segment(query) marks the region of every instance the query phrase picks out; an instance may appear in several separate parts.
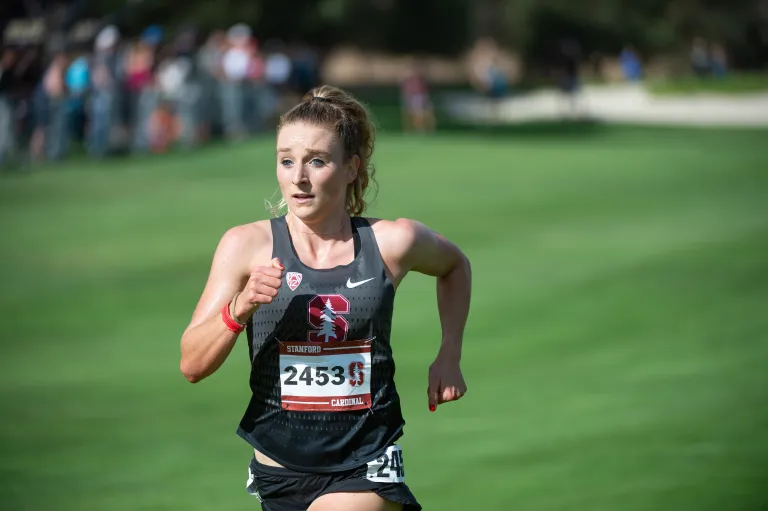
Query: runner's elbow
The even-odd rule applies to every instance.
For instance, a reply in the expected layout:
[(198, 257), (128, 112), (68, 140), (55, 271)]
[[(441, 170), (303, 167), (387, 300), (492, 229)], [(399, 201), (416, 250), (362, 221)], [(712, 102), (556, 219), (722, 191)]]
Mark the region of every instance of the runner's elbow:
[(207, 375), (200, 367), (190, 362), (186, 359), (182, 358), (180, 365), (180, 371), (189, 382), (194, 384), (199, 382), (203, 380)]
[(206, 377), (205, 368), (199, 356), (196, 356), (196, 352), (190, 338), (190, 332), (191, 328), (188, 328), (181, 337), (181, 346), (180, 371), (187, 380), (191, 383), (197, 383)]

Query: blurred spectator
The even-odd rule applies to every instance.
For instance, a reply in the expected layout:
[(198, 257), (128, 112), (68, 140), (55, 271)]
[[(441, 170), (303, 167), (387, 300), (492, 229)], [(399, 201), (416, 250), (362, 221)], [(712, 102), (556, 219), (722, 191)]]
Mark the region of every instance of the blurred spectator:
[(406, 69), (406, 74), (400, 85), (403, 127), (405, 131), (432, 132), (435, 128), (435, 120), (433, 107), (426, 78), (422, 72), (418, 63), (413, 59), (408, 62)]
[(180, 80), (177, 101), (179, 128), (178, 139), (183, 147), (190, 148), (198, 142), (201, 129), (201, 114), (200, 103), (202, 99), (202, 94), (201, 74), (196, 56), (196, 31), (188, 28), (178, 36), (174, 44), (175, 55), (174, 60), (175, 71)]
[(145, 30), (140, 40), (132, 44), (126, 56), (125, 64), (126, 82), (130, 105), (130, 123), (133, 128), (132, 145), (132, 151), (139, 153), (146, 152), (150, 147), (149, 125), (153, 113), (157, 105), (158, 99), (154, 79), (156, 52), (162, 34), (159, 27), (153, 26)]
[(243, 90), (243, 106), (246, 132), (256, 132), (262, 130), (264, 126), (264, 117), (271, 103), (268, 91), (269, 87), (265, 82), (265, 60), (259, 48), (258, 40), (251, 36), (246, 40), (245, 47), (248, 58), (248, 69)]
[(290, 78), (292, 69), (292, 64), (290, 59), (284, 50), (283, 44), (278, 41), (274, 41), (270, 44), (265, 46), (266, 57), (265, 62), (265, 76), (267, 83), (277, 88), (282, 89), (288, 82)]
[(214, 31), (208, 38), (204, 45), (200, 48), (198, 57), (200, 66), (202, 70), (213, 78), (218, 80), (223, 78), (223, 72), (222, 63), (224, 54), (228, 48), (227, 44), (226, 35), (221, 31)]
[(94, 54), (91, 67), (91, 78), (92, 94), (88, 111), (89, 117), (87, 135), (89, 153), (95, 157), (102, 157), (106, 155), (114, 144), (120, 130), (118, 105), (121, 98), (121, 90), (120, 83), (123, 76), (117, 53), (117, 45), (120, 39), (119, 31), (113, 26), (107, 26), (97, 35), (94, 45)]
[(262, 103), (263, 111), (263, 116), (271, 118), (283, 110), (280, 106), (280, 98), (289, 92), (289, 88), (293, 65), (281, 41), (269, 41), (265, 46), (264, 76), (266, 84)]
[(178, 141), (186, 148), (193, 147), (197, 138), (198, 102), (201, 96), (196, 71), (197, 65), (194, 53), (194, 34), (190, 31), (181, 33), (174, 43), (162, 50), (156, 72), (156, 90), (158, 99), (157, 108), (153, 114), (150, 125), (150, 138), (153, 151), (166, 151), (171, 143)]
[(728, 59), (726, 51), (723, 45), (715, 43), (711, 47), (710, 60), (711, 72), (716, 77), (723, 77), (727, 75), (728, 69)]
[(623, 75), (625, 80), (631, 82), (639, 81), (642, 77), (642, 64), (638, 54), (633, 46), (629, 45), (624, 48), (619, 56), (619, 60)]
[(293, 73), (296, 92), (301, 96), (313, 88), (319, 85), (320, 80), (319, 76), (320, 74), (319, 69), (320, 67), (318, 54), (311, 47), (304, 45), (300, 45), (296, 50), (293, 57)]
[(488, 99), (485, 106), (486, 114), (489, 118), (497, 118), (500, 114), (499, 102), (507, 95), (508, 82), (507, 77), (500, 65), (500, 52), (494, 40), (490, 38), (479, 38), (468, 55), (469, 79), (475, 91)]
[(222, 125), (221, 107), (223, 103), (220, 92), (219, 84), (224, 78), (222, 62), (227, 47), (226, 34), (222, 31), (214, 31), (200, 49), (197, 56), (201, 93), (198, 115), (200, 116), (200, 140), (207, 140), (218, 127)]
[(252, 66), (249, 42), (251, 34), (250, 28), (243, 24), (239, 24), (230, 28), (227, 34), (228, 47), (223, 56), (222, 63), (222, 70), (223, 78), (220, 89), (222, 104), (222, 112), (225, 134), (232, 139), (244, 137), (246, 128), (244, 115), (246, 84)]
[(581, 57), (581, 46), (578, 41), (572, 38), (566, 38), (560, 42), (559, 48), (560, 54), (560, 61), (559, 86), (566, 98), (567, 110), (568, 115), (575, 116), (579, 114), (580, 71)]
[(70, 64), (66, 70), (65, 77), (65, 84), (69, 95), (67, 107), (69, 122), (67, 129), (71, 136), (79, 141), (83, 141), (84, 135), (86, 114), (85, 112), (87, 95), (90, 87), (89, 64), (86, 55), (78, 55)]
[(37, 88), (35, 96), (36, 114), (36, 126), (32, 137), (31, 148), (32, 156), (37, 159), (48, 159), (54, 161), (61, 159), (67, 151), (69, 135), (67, 113), (67, 92), (64, 79), (68, 62), (67, 55), (63, 53), (56, 53), (45, 70), (42, 79)]
[(189, 65), (182, 60), (177, 58), (173, 49), (169, 47), (160, 51), (156, 73), (156, 91), (157, 97), (156, 106), (150, 114), (148, 129), (148, 141), (153, 152), (165, 152), (178, 136), (179, 130), (178, 108), (182, 98), (186, 76), (189, 72)]
[(488, 93), (491, 98), (501, 98), (507, 95), (508, 89), (508, 80), (500, 65), (500, 58), (498, 55), (494, 55), (487, 70)]
[(148, 46), (153, 50), (157, 50), (163, 39), (163, 30), (160, 26), (156, 25), (151, 25), (144, 30), (141, 36), (141, 41)]
[(15, 151), (16, 143), (14, 121), (14, 106), (12, 94), (16, 85), (16, 54), (10, 48), (5, 48), (2, 52), (0, 59), (0, 167), (8, 161)]
[(700, 77), (708, 76), (710, 69), (710, 61), (706, 41), (700, 37), (696, 37), (693, 42), (690, 54), (690, 63), (693, 73)]
[(488, 38), (483, 38), (477, 41), (470, 56), (470, 80), (476, 90), (487, 97), (494, 99), (498, 99), (506, 96), (508, 87), (507, 78), (499, 63), (500, 58), (498, 50), (494, 41)]

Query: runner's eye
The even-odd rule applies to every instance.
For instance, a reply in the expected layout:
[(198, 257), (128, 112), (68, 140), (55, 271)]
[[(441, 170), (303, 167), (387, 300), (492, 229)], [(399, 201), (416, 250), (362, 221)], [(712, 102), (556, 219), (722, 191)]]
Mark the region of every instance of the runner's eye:
[(284, 159), (280, 161), (281, 165), (287, 167), (291, 166), (293, 162), (291, 160), (287, 159)]
[(316, 167), (320, 167), (325, 166), (325, 162), (319, 158), (314, 158), (308, 163), (312, 166)]

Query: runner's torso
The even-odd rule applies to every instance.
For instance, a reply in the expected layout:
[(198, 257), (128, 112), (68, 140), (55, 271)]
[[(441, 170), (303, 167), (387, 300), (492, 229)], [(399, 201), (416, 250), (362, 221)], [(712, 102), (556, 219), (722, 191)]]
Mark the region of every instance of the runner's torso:
[(278, 463), (294, 470), (329, 472), (356, 467), (376, 457), (401, 436), (404, 423), (394, 382), (395, 367), (390, 344), (391, 323), (395, 290), (385, 269), (372, 228), (366, 218), (351, 218), (355, 249), (352, 263), (328, 269), (312, 269), (301, 262), (292, 244), (285, 217), (271, 219), (274, 257), (279, 257), (284, 267), (282, 288), (273, 303), (259, 307), (246, 328), (252, 365), (250, 380), (252, 397), (237, 432), (256, 449)]

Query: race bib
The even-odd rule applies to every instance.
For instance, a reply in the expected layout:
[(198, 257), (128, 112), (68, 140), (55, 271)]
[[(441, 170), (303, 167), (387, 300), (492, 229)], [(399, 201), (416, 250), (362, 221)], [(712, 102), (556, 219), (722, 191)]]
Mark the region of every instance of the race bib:
[(399, 445), (393, 444), (381, 455), (367, 464), (367, 479), (375, 482), (390, 483), (400, 483), (404, 482), (405, 478), (402, 450)]
[(371, 408), (370, 378), (371, 372), (371, 340), (357, 341), (329, 342), (318, 343), (298, 342), (279, 342), (280, 362), (281, 394), (282, 408), (286, 410), (334, 412)]

